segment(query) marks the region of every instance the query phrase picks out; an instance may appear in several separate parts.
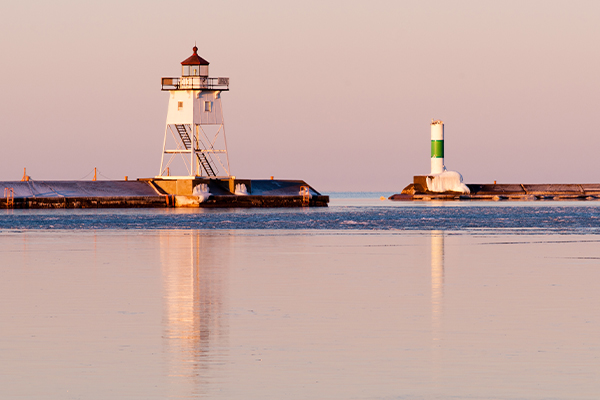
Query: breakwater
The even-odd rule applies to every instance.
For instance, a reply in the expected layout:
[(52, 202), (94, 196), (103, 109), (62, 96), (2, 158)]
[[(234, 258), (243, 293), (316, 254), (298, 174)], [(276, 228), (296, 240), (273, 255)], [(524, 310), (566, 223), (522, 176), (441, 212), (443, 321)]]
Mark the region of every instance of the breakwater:
[(395, 194), (389, 197), (390, 200), (404, 200), (408, 201), (415, 200), (518, 200), (524, 201), (543, 200), (600, 200), (600, 183), (581, 184), (467, 184), (470, 193), (444, 192), (433, 192), (428, 190), (419, 177), (415, 177), (415, 182), (410, 184), (399, 194)]
[[(328, 206), (329, 197), (322, 195), (303, 181), (297, 180), (254, 180), (218, 179), (141, 179), (133, 181), (0, 181), (0, 188), (3, 192), (3, 196), (0, 200), (0, 208), (128, 208), (200, 207), (204, 208), (251, 207), (301, 207)], [(194, 188), (203, 183), (208, 190), (205, 197), (201, 199), (193, 193)], [(236, 194), (235, 188), (244, 185), (244, 194)]]

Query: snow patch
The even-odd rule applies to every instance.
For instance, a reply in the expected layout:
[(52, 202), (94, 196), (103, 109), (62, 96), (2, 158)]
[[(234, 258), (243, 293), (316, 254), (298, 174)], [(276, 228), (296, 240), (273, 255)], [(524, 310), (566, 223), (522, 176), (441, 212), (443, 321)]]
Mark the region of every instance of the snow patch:
[(192, 195), (198, 197), (199, 202), (202, 202), (206, 201), (210, 197), (210, 193), (207, 184), (200, 184), (198, 185), (197, 185), (193, 188)]
[(245, 184), (236, 184), (234, 194), (237, 195), (248, 195), (247, 189)]
[(427, 184), (427, 189), (432, 192), (447, 192), (447, 191), (464, 193), (469, 195), (470, 191), (469, 189), (463, 182), (463, 178), (461, 174), (455, 171), (450, 171), (444, 170), (444, 172), (437, 174), (429, 175), (426, 180)]

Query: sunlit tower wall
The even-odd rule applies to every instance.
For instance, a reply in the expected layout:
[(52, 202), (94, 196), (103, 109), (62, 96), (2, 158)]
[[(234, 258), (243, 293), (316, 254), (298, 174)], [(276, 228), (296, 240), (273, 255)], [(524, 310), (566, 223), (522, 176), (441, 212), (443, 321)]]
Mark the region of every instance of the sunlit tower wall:
[(170, 92), (160, 170), (158, 177), (163, 178), (199, 177), (218, 178), (231, 177), (221, 99), (221, 93), (229, 90), (229, 78), (209, 78), (209, 62), (198, 55), (198, 48), (194, 45), (192, 56), (181, 62), (182, 68), (181, 77), (163, 77), (161, 81), (163, 91)]
[(440, 174), (446, 170), (444, 163), (444, 125), (443, 121), (437, 120), (432, 120), (431, 125), (431, 174)]

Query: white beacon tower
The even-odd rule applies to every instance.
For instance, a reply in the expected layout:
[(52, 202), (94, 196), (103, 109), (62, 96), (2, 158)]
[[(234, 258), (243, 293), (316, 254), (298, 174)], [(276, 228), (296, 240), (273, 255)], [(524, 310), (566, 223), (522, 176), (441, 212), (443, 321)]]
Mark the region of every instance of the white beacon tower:
[(225, 178), (231, 176), (228, 157), (221, 100), (221, 92), (229, 90), (229, 78), (210, 78), (208, 72), (209, 62), (200, 57), (197, 52), (198, 48), (194, 45), (192, 56), (181, 62), (182, 68), (181, 77), (163, 77), (161, 81), (163, 91), (170, 93), (160, 170), (157, 178), (168, 179), (205, 177), (203, 178)]
[(449, 192), (470, 193), (469, 188), (463, 183), (463, 179), (461, 174), (455, 171), (448, 171), (444, 164), (444, 124), (442, 120), (432, 120), (431, 125), (431, 173), (426, 178), (426, 182), (427, 190), (434, 192)]
[(443, 173), (446, 169), (444, 163), (444, 125), (443, 121), (437, 120), (432, 120), (431, 125), (431, 174), (439, 174)]

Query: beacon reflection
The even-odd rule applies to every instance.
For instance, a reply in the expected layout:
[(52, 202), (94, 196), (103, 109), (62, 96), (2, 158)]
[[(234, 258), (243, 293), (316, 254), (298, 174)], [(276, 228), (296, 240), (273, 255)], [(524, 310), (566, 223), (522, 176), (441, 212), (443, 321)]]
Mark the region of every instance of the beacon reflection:
[(164, 306), (163, 325), (169, 376), (181, 379), (177, 384), (186, 386), (184, 381), (192, 385), (190, 393), (200, 390), (208, 378), (211, 366), (223, 358), (222, 350), (228, 348), (225, 344), (228, 332), (227, 321), (223, 316), (224, 302), (226, 298), (227, 268), (226, 260), (231, 237), (227, 235), (217, 235), (195, 231), (187, 232), (160, 232), (160, 250), (164, 293), (163, 302)]
[(434, 340), (440, 340), (441, 326), (443, 311), (444, 283), (444, 235), (443, 231), (431, 231), (431, 298), (432, 320), (432, 331)]

